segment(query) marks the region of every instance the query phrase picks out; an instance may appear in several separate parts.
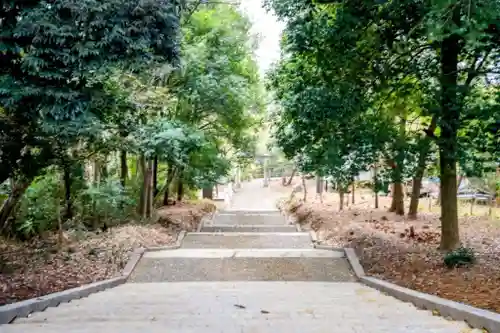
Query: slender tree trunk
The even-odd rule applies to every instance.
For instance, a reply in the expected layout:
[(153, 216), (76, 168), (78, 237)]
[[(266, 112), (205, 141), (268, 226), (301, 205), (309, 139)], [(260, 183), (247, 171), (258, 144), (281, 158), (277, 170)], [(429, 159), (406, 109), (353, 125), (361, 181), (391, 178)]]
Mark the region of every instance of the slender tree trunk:
[[(439, 146), (441, 189), (440, 187), (441, 199), (441, 229), (442, 233), (440, 246), (442, 250), (451, 250), (457, 248), (460, 244), (458, 218), (457, 187), (456, 170), (458, 150), (457, 137), (460, 119), (460, 110), (458, 98), (458, 66), (460, 50), (460, 38), (457, 34), (452, 33), (441, 42), (440, 58), (441, 72), (440, 85), (441, 83), (441, 116), (439, 125), (441, 129), (440, 137), (438, 142)], [(460, 28), (461, 24), (461, 19), (460, 6), (456, 6), (451, 12), (451, 21)]]
[(355, 204), (355, 181), (353, 181), (352, 186), (352, 204)]
[(147, 195), (148, 187), (148, 174), (147, 169), (146, 160), (144, 155), (141, 155), (139, 159), (139, 163), (143, 178), (141, 189), (139, 202), (137, 210), (138, 214), (141, 218), (145, 218), (146, 216)]
[(101, 165), (101, 178), (104, 179), (108, 179), (109, 174), (108, 171), (108, 156), (104, 156), (104, 159), (102, 164)]
[(152, 182), (153, 194), (155, 198), (158, 193), (159, 189), (158, 188), (158, 156), (156, 156), (154, 157), (153, 168), (153, 178)]
[(302, 175), (302, 179), (300, 180), (302, 180), (303, 192), (303, 201), (306, 202), (307, 200), (307, 193), (306, 180), (304, 175)]
[(30, 185), (32, 181), (32, 178), (29, 179), (25, 179), (14, 181), (11, 187), (11, 192), (7, 199), (3, 202), (0, 211), (0, 229), (3, 233), (8, 229), (8, 221), (11, 215), (22, 198), (27, 189)]
[(375, 204), (375, 209), (378, 209), (379, 207), (379, 199), (378, 194), (379, 186), (378, 181), (379, 183), (378, 176), (378, 167), (375, 163), (374, 168), (374, 186)]
[[(180, 175), (179, 180), (178, 179), (177, 193), (177, 202), (181, 203), (184, 195), (184, 184), (182, 179)], [(182, 175), (182, 172), (179, 174)]]
[(435, 131), (437, 124), (437, 118), (433, 116), (431, 123), (426, 131), (427, 135), (422, 139), (421, 144), (422, 144), (419, 155), (416, 173), (412, 181), (412, 191), (408, 215), (409, 219), (415, 219), (417, 218), (419, 202), (420, 195), (423, 176), (425, 172), (427, 161), (429, 154), (432, 142), (431, 141)]
[(295, 168), (294, 168), (290, 177), (286, 183), (286, 186), (290, 186), (296, 173), (297, 169)]
[(344, 207), (344, 193), (343, 189), (339, 186), (338, 188), (339, 198), (339, 211), (342, 211)]
[(391, 206), (389, 210), (390, 212), (394, 212), (398, 215), (404, 215), (405, 211), (404, 208), (404, 204), (403, 177), (403, 167), (406, 144), (406, 117), (401, 115), (399, 125), (399, 137), (396, 143), (396, 155), (392, 165), (393, 169), (392, 173), (393, 183), (393, 193)]
[(121, 150), (120, 153), (120, 181), (123, 188), (125, 189), (128, 176), (128, 170), (127, 157), (127, 153), (125, 150)]
[[(101, 178), (101, 169), (99, 161), (96, 159), (94, 159), (93, 170), (93, 185), (97, 188), (101, 187), (100, 186)], [(100, 214), (97, 210), (97, 200), (93, 199), (92, 205), (93, 227), (94, 230), (98, 229), (100, 224)]]
[[(64, 245), (64, 236), (61, 209), (59, 202), (59, 198), (58, 198), (56, 206), (56, 215), (58, 226), (58, 242), (57, 244), (59, 252), (63, 249)], [(65, 178), (65, 174), (63, 174), (63, 181), (66, 182)]]
[(420, 171), (421, 170), (417, 169), (417, 172), (412, 181), (412, 192), (410, 200), (410, 204), (408, 214), (408, 218), (413, 220), (417, 219), (419, 200), (421, 189), (422, 181), (424, 170)]
[(152, 217), (153, 209), (153, 182), (152, 177), (153, 179), (154, 166), (154, 162), (150, 159), (147, 163), (146, 174), (144, 178), (144, 182), (145, 197), (146, 206), (145, 211), (145, 216), (146, 218), (150, 218)]
[(344, 210), (344, 188), (343, 190), (342, 186), (337, 185), (337, 189), (339, 192), (339, 210)]
[(72, 182), (71, 167), (70, 163), (64, 163), (63, 168), (63, 178), (65, 193), (65, 206), (64, 219), (67, 220), (72, 219), (74, 215), (73, 208), (73, 204), (71, 192)]
[(167, 206), (169, 203), (170, 186), (174, 178), (175, 174), (175, 169), (172, 165), (168, 165), (167, 168), (167, 174), (165, 188), (164, 196), (163, 201), (163, 205)]

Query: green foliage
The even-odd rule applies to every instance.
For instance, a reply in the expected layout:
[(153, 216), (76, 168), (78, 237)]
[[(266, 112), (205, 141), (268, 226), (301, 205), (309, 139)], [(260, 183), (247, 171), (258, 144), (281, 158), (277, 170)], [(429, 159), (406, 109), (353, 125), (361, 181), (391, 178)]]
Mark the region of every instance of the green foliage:
[(476, 259), (472, 248), (458, 247), (456, 250), (448, 252), (444, 257), (444, 262), (445, 266), (449, 268), (453, 268), (465, 266), (468, 266), (474, 263)]
[(108, 223), (109, 226), (114, 221), (119, 221), (130, 217), (136, 204), (136, 200), (122, 187), (118, 180), (108, 179), (98, 184), (91, 184), (84, 190), (80, 192), (77, 200), (77, 204), (82, 212), (81, 218), (85, 220), (90, 218), (94, 219), (98, 217), (101, 218)]
[[(92, 0), (59, 0), (50, 2), (31, 0), (11, 6), (5, 3), (0, 10), (1, 34), (0, 50), (3, 59), (0, 71), (0, 108), (2, 112), (0, 119), (0, 149), (2, 153), (0, 163), (1, 182), (19, 172), (30, 177), (36, 176), (40, 169), (52, 163), (58, 154), (53, 146), (70, 145), (83, 137), (79, 131), (86, 128), (86, 124), (78, 121), (94, 116), (99, 120), (100, 113), (92, 108), (92, 102), (102, 91), (102, 83), (114, 66), (124, 66), (137, 69), (156, 62), (176, 61), (179, 51), (178, 42), (179, 20), (175, 3), (149, 0), (112, 0), (104, 2)], [(69, 126), (77, 126), (76, 137), (59, 136), (67, 132)]]
[(457, 201), (454, 192), (457, 162), (469, 173), (482, 174), (498, 164), (498, 127), (499, 107), (498, 92), (493, 80), (498, 81), (497, 57), (500, 52), (500, 2), (492, 0), (478, 2), (397, 0), (391, 1), (348, 0), (344, 1), (266, 0), (266, 6), (285, 22), (282, 43), (284, 53), (269, 77), (269, 87), (280, 107), (275, 113), (273, 123), (275, 141), (289, 159), (295, 159), (303, 171), (320, 173), (329, 176), (345, 187), (356, 173), (383, 158), (386, 165), (381, 166), (381, 175), (388, 174), (393, 182), (402, 182), (422, 170), (439, 155), (439, 171), (443, 186), (447, 187), (442, 196), (443, 248), (452, 248), (458, 245)]
[[(97, 228), (101, 224), (127, 219), (133, 215), (133, 206), (144, 199), (146, 179), (153, 159), (159, 163), (154, 178), (161, 189), (161, 182), (181, 183), (188, 193), (198, 187), (213, 184), (220, 178), (229, 174), (232, 164), (245, 162), (253, 155), (255, 140), (255, 129), (262, 120), (263, 104), (263, 90), (253, 52), (255, 43), (250, 33), (250, 21), (233, 6), (190, 6), (182, 1), (126, 0), (94, 1), (58, 0), (54, 1), (30, 0), (11, 6), (5, 3), (0, 9), (0, 50), (3, 60), (0, 66), (0, 171), (1, 199), (16, 205), (26, 186), (15, 192), (16, 184), (30, 184), (16, 211), (3, 206), (0, 212), (0, 230), (10, 229), (9, 218), (15, 212), (12, 233), (29, 238), (45, 230), (54, 231), (60, 215), (65, 228), (85, 223), (88, 228)], [(139, 161), (145, 161), (148, 168), (141, 170)]]
[(60, 209), (62, 194), (60, 174), (53, 170), (49, 170), (46, 174), (37, 178), (27, 190), (20, 204), (18, 212), (12, 229), (14, 233), (25, 238), (29, 238), (37, 235), (44, 231), (53, 230), (57, 227), (57, 222), (58, 214), (60, 214), (61, 208)]

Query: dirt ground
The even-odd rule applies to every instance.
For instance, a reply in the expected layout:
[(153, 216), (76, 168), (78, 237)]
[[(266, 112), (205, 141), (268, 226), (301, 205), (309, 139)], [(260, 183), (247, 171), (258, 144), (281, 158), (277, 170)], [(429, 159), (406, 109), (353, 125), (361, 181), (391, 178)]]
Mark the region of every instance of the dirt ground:
[[(321, 242), (341, 247), (354, 247), (367, 274), (387, 280), (402, 286), (496, 312), (500, 312), (500, 298), (496, 297), (500, 292), (500, 222), (493, 211), (493, 216), (488, 216), (488, 209), (484, 207), (473, 207), (476, 214), (471, 216), (469, 207), (462, 207), (460, 217), (460, 232), (463, 245), (474, 249), (477, 260), (475, 264), (469, 267), (449, 269), (443, 265), (443, 253), (438, 251), (440, 235), (439, 207), (435, 206), (428, 207), (427, 199), (423, 199), (418, 219), (414, 222), (387, 212), (391, 197), (380, 197), (379, 209), (374, 209), (374, 196), (366, 191), (357, 191), (354, 205), (349, 197), (349, 206), (339, 213), (339, 199), (337, 193), (324, 193), (322, 204), (316, 195), (314, 182), (309, 180), (307, 202), (302, 201), (303, 193), (297, 193), (293, 200), (284, 200), (281, 204), (281, 208), (293, 212), (304, 226), (316, 231)], [(283, 186), (277, 181), (271, 185), (289, 199), (292, 188)]]
[(65, 233), (67, 241), (63, 250), (57, 251), (57, 236), (54, 235), (27, 243), (14, 242), (0, 239), (0, 305), (6, 304), (52, 293), (117, 276), (126, 264), (131, 253), (137, 248), (169, 245), (176, 241), (178, 233), (182, 230), (195, 230), (204, 215), (211, 212), (215, 207), (211, 202), (204, 201), (197, 203), (184, 203), (159, 209), (157, 222), (153, 224), (143, 224), (131, 223), (112, 228), (105, 232), (98, 233), (69, 231)]

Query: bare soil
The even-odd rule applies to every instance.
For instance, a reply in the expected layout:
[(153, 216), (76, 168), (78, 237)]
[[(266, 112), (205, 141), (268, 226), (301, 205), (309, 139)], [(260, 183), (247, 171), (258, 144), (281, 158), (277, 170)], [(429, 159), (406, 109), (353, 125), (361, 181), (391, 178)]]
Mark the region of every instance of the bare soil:
[(130, 255), (135, 248), (169, 245), (176, 241), (178, 233), (182, 230), (191, 231), (196, 229), (202, 217), (216, 209), (212, 202), (205, 201), (194, 203), (182, 203), (175, 206), (163, 207), (157, 211), (158, 217), (157, 222), (150, 224), (141, 224), (132, 222), (113, 228), (101, 233), (77, 231), (69, 231), (65, 233), (66, 244), (62, 250), (57, 249), (57, 235), (51, 235), (28, 242), (14, 242), (0, 238), (0, 305), (11, 303), (31, 298), (38, 297), (51, 293), (118, 276), (126, 264)]
[(474, 249), (477, 261), (473, 266), (453, 269), (446, 268), (443, 263), (443, 254), (438, 250), (441, 232), (438, 209), (433, 208), (426, 212), (420, 212), (417, 220), (412, 220), (387, 212), (391, 197), (381, 197), (379, 209), (374, 209), (374, 197), (365, 191), (358, 190), (354, 205), (349, 197), (349, 206), (339, 211), (338, 193), (324, 193), (322, 202), (315, 194), (314, 184), (309, 182), (308, 189), (309, 193), (305, 203), (302, 199), (303, 193), (298, 193), (290, 200), (291, 187), (284, 188), (276, 182), (273, 186), (288, 197), (279, 204), (281, 208), (296, 215), (301, 224), (316, 231), (321, 242), (341, 247), (352, 247), (356, 249), (366, 273), (402, 286), (488, 310), (500, 313), (500, 298), (496, 297), (500, 292), (500, 222), (496, 217), (483, 214), (475, 217), (463, 212), (460, 217), (460, 232), (463, 245)]

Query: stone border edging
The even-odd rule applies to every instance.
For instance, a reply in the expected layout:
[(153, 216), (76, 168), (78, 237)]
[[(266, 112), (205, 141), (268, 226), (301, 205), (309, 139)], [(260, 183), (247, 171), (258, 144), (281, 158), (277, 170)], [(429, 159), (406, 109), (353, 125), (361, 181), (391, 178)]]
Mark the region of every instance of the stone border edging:
[(187, 233), (185, 230), (182, 230), (178, 235), (178, 236), (175, 243), (172, 245), (163, 246), (153, 247), (147, 248), (146, 251), (150, 252), (166, 250), (171, 250), (180, 248), (182, 244), (182, 242), (185, 237)]
[(5, 324), (9, 324), (17, 318), (27, 317), (30, 313), (43, 311), (50, 307), (57, 307), (58, 305), (89, 296), (91, 294), (115, 287), (126, 282), (132, 272), (146, 250), (142, 248), (134, 250), (134, 251), (120, 275), (120, 276), (113, 278), (88, 284), (82, 286), (61, 291), (35, 298), (0, 306), (0, 325)]
[(418, 308), (426, 310), (437, 310), (441, 316), (450, 318), (456, 321), (464, 321), (473, 328), (484, 329), (491, 333), (500, 332), (500, 314), (478, 308), (432, 295), (424, 293), (407, 288), (376, 278), (366, 275), (353, 248), (344, 248), (345, 254), (358, 279), (364, 284), (405, 302), (409, 302), (413, 304)]

